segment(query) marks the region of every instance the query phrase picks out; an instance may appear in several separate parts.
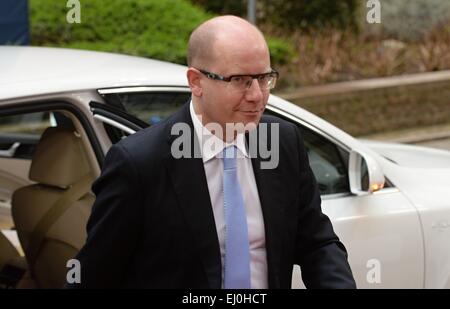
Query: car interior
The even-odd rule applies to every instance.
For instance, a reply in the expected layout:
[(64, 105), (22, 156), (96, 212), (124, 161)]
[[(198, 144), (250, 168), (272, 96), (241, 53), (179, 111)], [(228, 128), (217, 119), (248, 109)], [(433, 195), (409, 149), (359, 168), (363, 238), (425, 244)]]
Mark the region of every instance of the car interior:
[(5, 233), (0, 233), (0, 287), (7, 288), (62, 288), (66, 280), (67, 269), (66, 265), (67, 261), (73, 258), (85, 242), (86, 234), (85, 228), (95, 196), (90, 192), (91, 184), (98, 174), (98, 169), (84, 131), (76, 117), (70, 113), (58, 111), (59, 121), (46, 122), (49, 126), (44, 129), (32, 154), (28, 175), (29, 184), (16, 188), (12, 193), (10, 204), (13, 225), (8, 230), (16, 232), (20, 244), (19, 249)]

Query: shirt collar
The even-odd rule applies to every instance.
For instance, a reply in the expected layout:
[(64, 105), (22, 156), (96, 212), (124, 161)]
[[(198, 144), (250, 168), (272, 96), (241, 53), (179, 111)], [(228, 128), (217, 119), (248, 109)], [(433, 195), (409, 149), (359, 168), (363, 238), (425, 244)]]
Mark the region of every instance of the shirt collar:
[(245, 135), (242, 133), (238, 134), (235, 140), (231, 143), (227, 143), (220, 139), (209, 131), (201, 122), (194, 110), (193, 103), (191, 99), (190, 106), (190, 113), (196, 134), (199, 143), (203, 161), (204, 164), (211, 159), (215, 157), (221, 157), (223, 149), (234, 144), (240, 152), (237, 155), (238, 158), (244, 156), (248, 158), (248, 154), (245, 141)]

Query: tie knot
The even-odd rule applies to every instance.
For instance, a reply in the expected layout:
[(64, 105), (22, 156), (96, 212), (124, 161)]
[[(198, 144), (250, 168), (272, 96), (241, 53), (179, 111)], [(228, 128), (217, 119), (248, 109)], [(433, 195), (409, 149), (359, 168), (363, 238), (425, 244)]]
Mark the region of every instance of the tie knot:
[(236, 151), (237, 150), (235, 146), (229, 146), (223, 149), (223, 154), (224, 170), (236, 169)]

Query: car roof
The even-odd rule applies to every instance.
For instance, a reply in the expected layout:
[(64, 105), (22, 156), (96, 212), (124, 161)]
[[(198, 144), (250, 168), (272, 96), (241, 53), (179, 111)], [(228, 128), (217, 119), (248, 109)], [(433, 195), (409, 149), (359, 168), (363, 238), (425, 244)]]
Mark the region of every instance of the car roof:
[(40, 47), (0, 46), (0, 100), (26, 96), (79, 90), (131, 86), (187, 86), (186, 73), (186, 67), (181, 65), (139, 57), (101, 52), (79, 50), (58, 48)]

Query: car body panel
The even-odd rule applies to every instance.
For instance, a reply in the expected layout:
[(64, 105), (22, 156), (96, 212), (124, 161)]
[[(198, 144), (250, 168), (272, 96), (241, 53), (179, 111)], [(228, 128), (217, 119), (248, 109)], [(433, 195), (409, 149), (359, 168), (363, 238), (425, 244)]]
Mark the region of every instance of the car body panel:
[(386, 158), (402, 166), (417, 168), (437, 169), (444, 168), (450, 168), (450, 151), (436, 149), (420, 146), (410, 145), (395, 143), (379, 142), (361, 139), (362, 142)]
[[(159, 85), (175, 86), (183, 85), (187, 86), (184, 67), (179, 65), (137, 57), (100, 52), (95, 52), (57, 48), (29, 47), (2, 47), (0, 51), (0, 67), (2, 71), (0, 75), (0, 100), (17, 97), (25, 97), (31, 95), (65, 92), (73, 90), (94, 89), (125, 86)], [(164, 74), (156, 74), (155, 72), (164, 72)]]
[(450, 246), (448, 245), (450, 237), (450, 176), (450, 169), (446, 168), (439, 169), (413, 168), (399, 166), (386, 160), (384, 167), (385, 173), (390, 175), (390, 179), (394, 182), (399, 190), (404, 194), (417, 210), (420, 220), (424, 235), (426, 280), (425, 281), (425, 286), (431, 288), (450, 288)]

